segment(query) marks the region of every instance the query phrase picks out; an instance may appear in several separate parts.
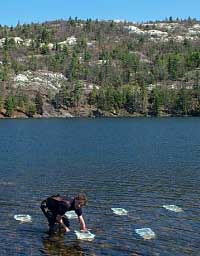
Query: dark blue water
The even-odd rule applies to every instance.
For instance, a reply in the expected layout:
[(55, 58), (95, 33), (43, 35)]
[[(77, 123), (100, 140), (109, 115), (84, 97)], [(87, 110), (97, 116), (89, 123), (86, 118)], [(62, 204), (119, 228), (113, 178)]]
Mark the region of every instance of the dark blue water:
[[(163, 119), (145, 118), (135, 118), (133, 119), (62, 119), (40, 120), (0, 120), (0, 203), (1, 207), (0, 222), (0, 255), (163, 255), (181, 255), (199, 255), (200, 231), (200, 118), (167, 118)], [(41, 200), (54, 193), (74, 195), (79, 192), (86, 193), (90, 203), (84, 210), (84, 216), (88, 226), (96, 236), (93, 242), (77, 241), (72, 231), (61, 238), (52, 240), (45, 236), (47, 229), (46, 220), (39, 208)], [(144, 240), (135, 233), (135, 228), (151, 228), (156, 234), (156, 238), (151, 240)], [(21, 224), (12, 217), (21, 213), (31, 215), (33, 219), (32, 223), (25, 223)], [(178, 213), (170, 212), (163, 208), (163, 204), (175, 204), (182, 208), (184, 212)], [(121, 207), (128, 210), (128, 216), (115, 216), (110, 207)], [(73, 220), (70, 225), (72, 230), (79, 228), (77, 221)]]

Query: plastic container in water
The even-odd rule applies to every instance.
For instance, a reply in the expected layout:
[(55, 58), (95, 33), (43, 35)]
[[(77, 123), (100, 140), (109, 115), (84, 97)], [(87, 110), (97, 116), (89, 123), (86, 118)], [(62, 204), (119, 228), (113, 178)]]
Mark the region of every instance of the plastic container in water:
[(79, 231), (75, 230), (75, 234), (76, 234), (78, 240), (89, 241), (93, 241), (95, 237), (96, 236), (89, 231)]
[(142, 237), (143, 237), (143, 239), (147, 240), (152, 239), (156, 237), (155, 233), (149, 228), (142, 228), (140, 229), (135, 229), (135, 232)]
[(30, 215), (22, 214), (16, 214), (18, 215), (14, 215), (14, 219), (21, 222), (32, 222), (32, 217)]
[(163, 209), (164, 208), (171, 211), (176, 212), (182, 212), (183, 210), (183, 209), (175, 205), (163, 205)]
[(121, 216), (129, 214), (128, 213), (128, 211), (122, 208), (111, 208), (111, 210), (115, 213), (113, 214), (120, 215)]
[(74, 212), (76, 211), (69, 211), (65, 213), (65, 216), (69, 219), (77, 219), (78, 217), (76, 213)]

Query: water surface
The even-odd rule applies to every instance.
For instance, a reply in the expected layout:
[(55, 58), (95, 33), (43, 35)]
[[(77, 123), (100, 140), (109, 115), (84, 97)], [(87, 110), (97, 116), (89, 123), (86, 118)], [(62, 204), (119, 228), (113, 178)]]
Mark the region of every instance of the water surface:
[[(0, 224), (0, 243), (1, 255), (124, 255), (174, 255), (198, 255), (200, 238), (200, 194), (199, 190), (200, 182), (200, 118), (163, 118), (105, 119), (60, 119), (38, 120), (0, 120), (0, 203), (1, 207)], [(79, 192), (87, 193), (89, 204), (84, 210), (84, 215), (88, 226), (96, 236), (93, 242), (78, 242), (72, 232), (59, 239), (48, 239), (45, 233), (47, 226), (46, 220), (39, 208), (41, 200), (52, 194), (57, 193), (73, 195)], [(146, 241), (137, 235), (134, 230), (145, 227), (151, 228), (156, 234), (156, 239)], [(33, 222), (21, 224), (12, 217), (19, 213), (32, 215)], [(165, 204), (174, 204), (184, 209), (183, 213), (173, 213), (161, 207)], [(115, 216), (111, 210), (112, 207), (121, 207), (128, 210), (128, 216)], [(78, 223), (74, 219), (71, 223), (71, 230), (78, 229)]]

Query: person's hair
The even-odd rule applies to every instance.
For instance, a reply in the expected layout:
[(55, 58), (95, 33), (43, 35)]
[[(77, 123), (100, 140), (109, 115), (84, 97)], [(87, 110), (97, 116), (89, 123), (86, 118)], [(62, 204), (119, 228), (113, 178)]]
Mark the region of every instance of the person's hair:
[(78, 201), (81, 206), (81, 207), (86, 205), (87, 203), (87, 198), (85, 194), (79, 194), (75, 196), (75, 199), (78, 200)]

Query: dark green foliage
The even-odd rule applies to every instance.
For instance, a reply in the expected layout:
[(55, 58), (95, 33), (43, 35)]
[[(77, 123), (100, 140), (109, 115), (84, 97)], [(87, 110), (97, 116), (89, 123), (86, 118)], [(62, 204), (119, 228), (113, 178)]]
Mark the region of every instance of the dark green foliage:
[(133, 84), (128, 86), (127, 86), (123, 88), (123, 105), (124, 107), (127, 111), (128, 112), (132, 114), (135, 113), (141, 113), (143, 110), (142, 104), (144, 95), (141, 89), (137, 84)]
[(78, 107), (82, 96), (83, 91), (83, 87), (81, 83), (78, 81), (77, 81), (73, 84), (73, 88), (70, 95), (71, 101), (72, 106)]
[(192, 108), (191, 103), (192, 101), (191, 92), (190, 92), (184, 88), (179, 91), (177, 100), (176, 105), (177, 110), (179, 114), (183, 115), (187, 115), (191, 113)]
[(27, 106), (26, 114), (30, 117), (33, 117), (36, 113), (36, 108), (35, 104), (31, 103)]
[(39, 92), (36, 94), (35, 101), (36, 113), (42, 115), (43, 113), (43, 102), (41, 94)]
[(161, 107), (163, 103), (163, 99), (161, 90), (157, 88), (155, 89), (151, 92), (151, 94), (150, 98), (152, 113), (153, 115), (158, 116), (160, 115)]
[(13, 96), (9, 96), (6, 101), (5, 103), (6, 115), (9, 117), (11, 117), (16, 107), (16, 98)]
[(46, 55), (49, 53), (49, 49), (47, 44), (44, 44), (41, 48), (40, 50), (41, 54)]
[(78, 79), (80, 75), (80, 70), (81, 66), (77, 55), (75, 54), (77, 53), (74, 53), (71, 59), (68, 69), (66, 73), (66, 76), (70, 79), (68, 80), (73, 81), (74, 79)]
[(28, 98), (22, 94), (23, 95), (17, 95), (16, 98), (16, 103), (18, 107), (21, 111), (25, 113), (28, 105)]
[(3, 98), (4, 97), (0, 96), (0, 113), (2, 111), (3, 105)]
[(71, 94), (71, 90), (65, 86), (63, 86), (59, 92), (55, 96), (53, 100), (52, 98), (52, 103), (55, 108), (55, 109), (59, 109), (62, 106), (71, 107), (73, 105), (72, 100)]

